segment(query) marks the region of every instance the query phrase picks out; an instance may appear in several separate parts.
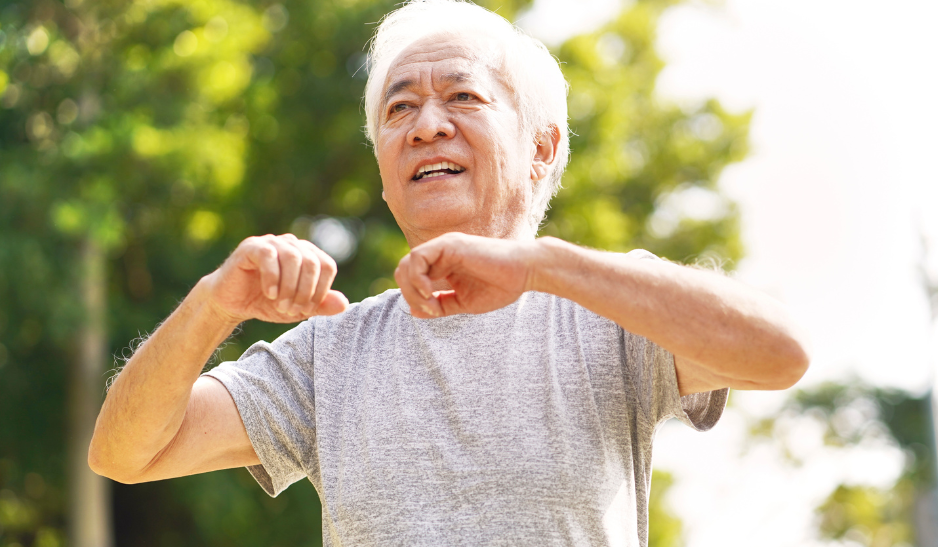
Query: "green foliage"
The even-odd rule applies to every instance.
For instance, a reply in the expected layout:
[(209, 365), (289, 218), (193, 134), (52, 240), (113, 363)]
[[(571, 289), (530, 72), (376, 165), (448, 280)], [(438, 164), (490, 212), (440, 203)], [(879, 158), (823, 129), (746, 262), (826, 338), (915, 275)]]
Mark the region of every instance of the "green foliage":
[(784, 411), (799, 414), (812, 413), (819, 416), (826, 424), (825, 443), (835, 446), (850, 446), (862, 443), (867, 435), (877, 432), (879, 425), (885, 426), (888, 435), (897, 445), (911, 453), (905, 472), (914, 482), (924, 487), (935, 484), (935, 459), (931, 417), (930, 392), (920, 396), (914, 396), (903, 390), (870, 386), (854, 380), (844, 383), (825, 382), (809, 390), (799, 390), (794, 395)]
[[(91, 238), (108, 251), (107, 290), (111, 350), (116, 354), (166, 316), (199, 278), (216, 267), (240, 240), (250, 235), (294, 231), (306, 238), (310, 221), (320, 215), (358, 220), (362, 227), (357, 253), (341, 266), (336, 286), (355, 301), (395, 286), (391, 273), (408, 246), (381, 198), (379, 172), (361, 131), (364, 48), (376, 22), (395, 5), (393, 0), (192, 0), (64, 0), (3, 0), (0, 7), (0, 416), (0, 544), (56, 546), (64, 538), (64, 458), (68, 364), (75, 358), (74, 332), (84, 320), (77, 296), (79, 243)], [(736, 208), (716, 193), (716, 179), (724, 165), (745, 155), (748, 115), (730, 115), (713, 100), (687, 112), (654, 99), (654, 80), (663, 65), (653, 50), (656, 20), (669, 1), (639, 1), (603, 30), (568, 41), (557, 53), (572, 84), (573, 154), (566, 185), (551, 210), (543, 233), (617, 251), (640, 246), (677, 260), (709, 254), (733, 260), (741, 255)], [(309, 483), (295, 485), (275, 500), (268, 498), (242, 469), (138, 486), (114, 485), (118, 545), (314, 545), (320, 542), (319, 499)], [(650, 509), (652, 546), (679, 545), (680, 526), (660, 501), (671, 479), (656, 473)], [(716, 215), (700, 218), (684, 215), (667, 200), (698, 188), (721, 204)], [(251, 322), (220, 354), (235, 359), (253, 340), (274, 338), (287, 327)], [(511, 18), (529, 4), (528, 0), (493, 0), (481, 3)]]
[(118, 545), (154, 545), (172, 547), (215, 545), (223, 546), (312, 547), (322, 544), (320, 524), (320, 502), (314, 487), (307, 480), (296, 484), (276, 498), (270, 498), (258, 486), (246, 470), (238, 469), (118, 489), (115, 504), (115, 524)]
[(821, 518), (820, 531), (824, 537), (837, 540), (849, 539), (871, 547), (891, 547), (898, 544), (911, 545), (913, 536), (911, 524), (911, 511), (914, 499), (915, 488), (909, 479), (903, 479), (892, 490), (883, 490), (871, 487), (840, 485), (817, 510)]
[[(719, 194), (715, 183), (726, 164), (743, 159), (748, 150), (748, 114), (734, 115), (725, 111), (717, 101), (708, 101), (687, 112), (661, 102), (654, 94), (655, 78), (664, 65), (654, 49), (656, 23), (662, 11), (675, 2), (663, 0), (648, 0), (635, 3), (607, 26), (591, 34), (575, 37), (564, 44), (557, 53), (571, 88), (569, 103), (571, 128), (577, 136), (571, 139), (572, 157), (564, 182), (565, 188), (557, 197), (543, 232), (583, 244), (622, 252), (639, 246), (679, 262), (704, 257), (733, 261), (741, 257), (738, 213), (734, 205)], [(681, 198), (689, 196), (702, 204), (688, 215), (680, 205)]]
[[(918, 505), (932, 496), (935, 485), (935, 456), (931, 417), (931, 393), (915, 396), (898, 389), (873, 387), (854, 380), (843, 383), (826, 382), (810, 389), (796, 391), (782, 410), (779, 417), (812, 415), (825, 425), (824, 441), (828, 446), (843, 447), (861, 446), (875, 441), (897, 444), (906, 454), (905, 466), (897, 483), (888, 489), (852, 484), (840, 484), (816, 510), (819, 518), (819, 531), (826, 539), (849, 540), (873, 547), (914, 544), (916, 515), (925, 509)], [(756, 422), (750, 433), (757, 437), (772, 435), (777, 417)]]
[[(113, 348), (119, 348), (167, 314), (198, 276), (214, 268), (231, 247), (231, 239), (224, 241), (223, 211), (230, 210), (247, 171), (252, 136), (248, 128), (270, 118), (271, 92), (252, 78), (254, 58), (270, 43), (274, 27), (268, 10), (238, 2), (213, 0), (209, 2), (68, 2), (6, 3), (0, 10), (0, 68), (5, 87), (0, 104), (0, 321), (0, 457), (3, 463), (0, 480), (3, 502), (0, 542), (47, 545), (64, 530), (65, 390), (70, 377), (66, 364), (75, 358), (74, 332), (83, 319), (76, 292), (79, 241), (90, 239), (110, 250), (109, 287)], [(175, 502), (180, 514), (204, 504), (207, 493), (180, 490), (165, 507), (169, 515)], [(134, 487), (117, 487), (117, 508), (133, 497)], [(315, 540), (320, 527), (315, 523), (298, 528)], [(223, 526), (200, 535), (211, 545)], [(29, 490), (30, 476), (45, 482), (47, 488)], [(151, 502), (138, 497), (135, 509), (143, 514)], [(305, 524), (313, 506), (293, 519)], [(164, 518), (157, 528), (172, 528)]]
[[(194, 4), (169, 1), (138, 2), (130, 5), (101, 3), (71, 10), (51, 2), (36, 6), (27, 21), (3, 22), (8, 34), (3, 66), (13, 77), (5, 92), (0, 174), (6, 203), (39, 202), (47, 208), (49, 228), (66, 236), (91, 237), (109, 248), (120, 248), (129, 241), (170, 226), (184, 231), (187, 239), (198, 242), (214, 238), (215, 232), (192, 219), (206, 219), (204, 212), (244, 181), (247, 118), (266, 116), (266, 108), (250, 104), (251, 57), (271, 38), (258, 12), (243, 4), (216, 0)], [(128, 208), (168, 202), (175, 184), (191, 186), (196, 197), (184, 206), (168, 207), (149, 215)]]
[(479, 0), (477, 4), (495, 12), (507, 19), (511, 21), (516, 20), (517, 16), (526, 8), (530, 7), (532, 0)]
[(652, 477), (652, 486), (648, 502), (649, 526), (648, 547), (680, 547), (684, 545), (682, 534), (682, 523), (669, 509), (666, 502), (666, 496), (675, 481), (670, 473), (654, 469)]
[(0, 545), (7, 545), (15, 543), (40, 547), (58, 547), (64, 544), (62, 529), (63, 500), (57, 491), (37, 472), (24, 473), (11, 460), (0, 460)]

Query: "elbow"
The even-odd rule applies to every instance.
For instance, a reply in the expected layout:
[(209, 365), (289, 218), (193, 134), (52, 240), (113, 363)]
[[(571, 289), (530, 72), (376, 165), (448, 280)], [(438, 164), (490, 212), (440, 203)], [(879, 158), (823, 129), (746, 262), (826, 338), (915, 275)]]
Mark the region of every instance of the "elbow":
[(115, 464), (115, 458), (109, 455), (92, 439), (88, 453), (88, 466), (96, 474), (123, 484), (134, 484), (143, 482), (139, 474), (131, 473)]
[(99, 442), (97, 442), (97, 431), (95, 431), (95, 435), (93, 436), (89, 446), (87, 457), (87, 462), (90, 469), (98, 475), (110, 478), (106, 464), (106, 458), (104, 455)]
[(806, 373), (810, 364), (810, 352), (805, 342), (793, 337), (788, 340), (772, 354), (771, 377), (767, 383), (762, 389), (769, 390), (784, 390), (793, 387)]
[(787, 366), (789, 383), (784, 389), (792, 387), (805, 375), (810, 365), (811, 359), (811, 352), (807, 334), (799, 328), (797, 334), (790, 337), (787, 346)]
[(109, 459), (96, 444), (93, 439), (88, 452), (88, 465), (91, 470), (98, 475), (120, 482), (125, 482), (118, 479), (118, 473), (115, 472), (114, 466), (109, 464)]

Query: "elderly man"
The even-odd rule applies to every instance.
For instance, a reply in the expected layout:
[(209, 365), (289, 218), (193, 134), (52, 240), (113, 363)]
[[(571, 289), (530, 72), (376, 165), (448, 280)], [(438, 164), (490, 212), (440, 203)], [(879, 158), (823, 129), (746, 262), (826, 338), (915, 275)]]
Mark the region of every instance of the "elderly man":
[[(672, 416), (702, 431), (715, 425), (730, 389), (783, 389), (798, 381), (809, 363), (801, 336), (778, 302), (722, 276), (671, 264), (640, 250), (622, 255), (585, 249), (553, 238), (534, 238), (567, 159), (566, 83), (548, 51), (496, 15), (470, 4), (448, 0), (409, 3), (383, 20), (372, 46), (366, 101), (368, 134), (375, 146), (386, 201), (412, 248), (394, 273), (400, 288), (352, 305), (330, 286), (337, 274), (335, 262), (310, 243), (289, 235), (248, 238), (218, 270), (203, 278), (171, 316), (142, 345), (113, 384), (97, 422), (88, 462), (97, 472), (129, 484), (246, 465), (270, 496), (305, 477), (317, 487), (322, 503), (325, 545), (598, 545), (646, 546), (652, 439), (657, 426)], [(272, 343), (257, 343), (238, 360), (199, 376), (205, 361), (240, 322), (253, 318), (277, 322), (306, 320)]]

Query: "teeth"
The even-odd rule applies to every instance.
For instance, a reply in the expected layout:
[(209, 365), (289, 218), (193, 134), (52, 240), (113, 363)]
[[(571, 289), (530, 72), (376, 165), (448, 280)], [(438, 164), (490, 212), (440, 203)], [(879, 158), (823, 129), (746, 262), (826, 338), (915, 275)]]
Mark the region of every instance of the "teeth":
[[(434, 171), (449, 170), (459, 172), (465, 171), (465, 169), (452, 162), (442, 162), (423, 166), (418, 171), (417, 176), (420, 178), (427, 178), (442, 175), (447, 173), (439, 173)], [(431, 174), (427, 173), (435, 172)]]

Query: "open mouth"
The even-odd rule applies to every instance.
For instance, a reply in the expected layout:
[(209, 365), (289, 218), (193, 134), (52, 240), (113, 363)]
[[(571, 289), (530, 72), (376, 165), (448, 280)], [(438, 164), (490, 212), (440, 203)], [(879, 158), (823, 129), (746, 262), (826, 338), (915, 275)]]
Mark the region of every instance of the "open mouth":
[(442, 162), (438, 163), (426, 165), (419, 168), (416, 175), (411, 179), (415, 181), (440, 176), (450, 174), (456, 174), (465, 171), (465, 168), (451, 162)]

